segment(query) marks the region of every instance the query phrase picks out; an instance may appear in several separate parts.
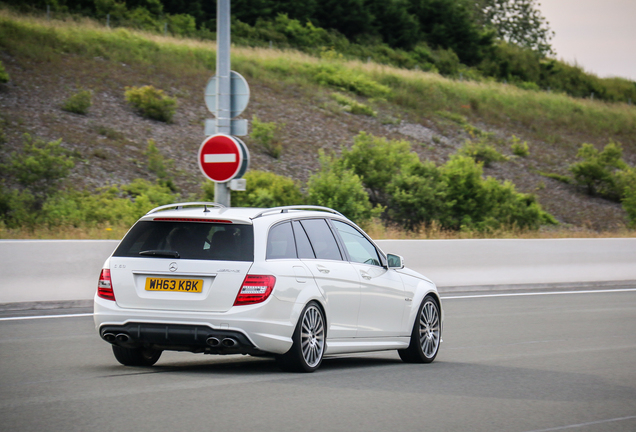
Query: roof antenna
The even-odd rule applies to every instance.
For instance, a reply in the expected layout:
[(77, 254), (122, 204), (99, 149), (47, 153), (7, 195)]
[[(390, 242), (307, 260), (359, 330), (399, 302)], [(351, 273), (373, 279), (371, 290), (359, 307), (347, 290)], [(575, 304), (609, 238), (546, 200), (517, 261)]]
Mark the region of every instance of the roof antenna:
[(209, 212), (210, 212), (207, 207), (207, 204), (204, 204), (204, 213)]

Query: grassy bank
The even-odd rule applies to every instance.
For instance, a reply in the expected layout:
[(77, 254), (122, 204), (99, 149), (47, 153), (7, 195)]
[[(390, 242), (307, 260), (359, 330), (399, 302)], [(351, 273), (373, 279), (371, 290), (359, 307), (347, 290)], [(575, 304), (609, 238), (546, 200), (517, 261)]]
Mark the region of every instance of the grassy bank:
[[(590, 138), (603, 138), (611, 135), (627, 146), (636, 145), (636, 108), (623, 103), (609, 103), (573, 98), (566, 95), (524, 90), (514, 86), (491, 82), (481, 83), (448, 79), (437, 74), (403, 69), (375, 64), (313, 57), (296, 51), (283, 51), (274, 49), (234, 47), (232, 51), (232, 67), (247, 78), (305, 86), (317, 86), (347, 90), (375, 100), (385, 100), (410, 110), (418, 117), (428, 117), (440, 111), (455, 113), (469, 119), (498, 125), (510, 123), (526, 128), (537, 137), (549, 139), (565, 130)], [(70, 54), (144, 66), (171, 76), (177, 82), (185, 81), (203, 71), (213, 72), (215, 68), (215, 44), (207, 41), (169, 37), (123, 29), (112, 30), (88, 19), (77, 21), (51, 21), (14, 15), (3, 10), (0, 14), (0, 44), (10, 54), (24, 56), (38, 61), (57, 62), (66, 54)]]

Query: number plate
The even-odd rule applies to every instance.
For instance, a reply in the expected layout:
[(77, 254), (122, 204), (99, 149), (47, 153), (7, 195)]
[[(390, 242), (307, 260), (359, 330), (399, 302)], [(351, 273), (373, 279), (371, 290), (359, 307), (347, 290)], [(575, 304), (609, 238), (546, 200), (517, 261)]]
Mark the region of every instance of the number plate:
[(146, 279), (145, 290), (150, 291), (161, 291), (184, 292), (193, 292), (198, 293), (202, 292), (203, 280), (193, 279), (178, 279), (156, 278), (151, 278), (149, 277)]

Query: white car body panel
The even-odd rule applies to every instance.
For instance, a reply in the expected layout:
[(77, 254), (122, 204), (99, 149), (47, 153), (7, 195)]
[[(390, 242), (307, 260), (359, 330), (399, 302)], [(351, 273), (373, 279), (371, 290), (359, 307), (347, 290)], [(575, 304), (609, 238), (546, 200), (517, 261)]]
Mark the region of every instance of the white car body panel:
[[(320, 211), (294, 211), (273, 213), (254, 218), (259, 209), (225, 209), (209, 208), (204, 217), (223, 219), (239, 224), (252, 224), (254, 232), (254, 261), (218, 261), (214, 260), (111, 256), (103, 266), (110, 271), (116, 302), (95, 296), (94, 320), (98, 333), (106, 326), (122, 326), (132, 323), (195, 326), (241, 333), (261, 352), (281, 355), (292, 347), (292, 336), (304, 307), (311, 301), (317, 302), (324, 311), (327, 326), (325, 355), (407, 348), (419, 306), (426, 295), (431, 294), (440, 302), (435, 285), (425, 277), (407, 268), (397, 269), (381, 266), (323, 259), (266, 259), (268, 231), (282, 221), (303, 218), (335, 219), (351, 224), (345, 217)], [(244, 279), (248, 275), (272, 275), (276, 277), (274, 291), (264, 302), (250, 305), (232, 306)], [(200, 279), (204, 280), (202, 293), (145, 291), (145, 279), (151, 277)], [(202, 217), (201, 208), (168, 210), (144, 216), (143, 220), (150, 220), (159, 214), (165, 218)], [(169, 268), (175, 262), (178, 268), (174, 271)], [(375, 245), (384, 260), (386, 255)], [(443, 312), (440, 304), (440, 314), (443, 321)]]

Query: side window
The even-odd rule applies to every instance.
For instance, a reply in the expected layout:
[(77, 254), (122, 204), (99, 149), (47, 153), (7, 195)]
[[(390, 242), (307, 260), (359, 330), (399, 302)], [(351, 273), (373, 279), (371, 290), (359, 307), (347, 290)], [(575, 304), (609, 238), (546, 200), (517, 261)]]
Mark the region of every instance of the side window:
[(350, 257), (352, 262), (361, 263), (380, 266), (381, 264), (379, 256), (377, 251), (373, 244), (357, 230), (353, 227), (340, 221), (332, 220), (333, 224), (338, 231), (344, 243), (346, 249)]
[(308, 219), (301, 221), (301, 224), (308, 236), (316, 258), (321, 259), (338, 260), (342, 260), (341, 254), (332, 232), (327, 223), (324, 219)]
[(267, 242), (266, 259), (276, 259), (297, 258), (294, 236), (290, 222), (286, 222), (276, 225), (270, 229)]
[(304, 229), (301, 225), (299, 221), (293, 221), (292, 224), (296, 242), (298, 254), (298, 258), (306, 258), (311, 259), (315, 257), (311, 244)]

